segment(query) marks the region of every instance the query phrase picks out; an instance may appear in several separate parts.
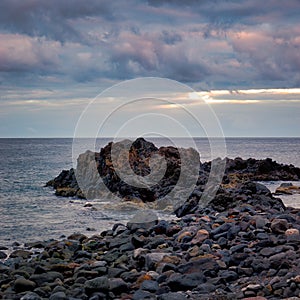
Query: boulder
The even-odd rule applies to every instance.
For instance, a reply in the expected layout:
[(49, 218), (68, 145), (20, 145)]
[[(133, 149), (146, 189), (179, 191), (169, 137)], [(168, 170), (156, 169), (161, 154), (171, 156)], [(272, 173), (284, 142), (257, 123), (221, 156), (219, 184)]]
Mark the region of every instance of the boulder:
[(287, 220), (283, 219), (274, 219), (271, 223), (271, 228), (274, 233), (281, 234), (285, 233), (289, 227)]
[(287, 195), (300, 194), (300, 186), (296, 186), (291, 183), (282, 183), (275, 191), (275, 195)]
[(14, 288), (17, 293), (23, 292), (26, 291), (32, 291), (36, 286), (35, 282), (28, 280), (23, 277), (20, 277), (16, 279), (14, 283)]
[[(201, 163), (199, 153), (191, 148), (187, 149), (177, 148), (171, 146), (158, 148), (152, 143), (143, 138), (139, 138), (134, 141), (126, 140), (114, 143), (110, 142), (98, 152), (87, 151), (79, 156), (77, 162), (77, 169), (64, 170), (55, 178), (45, 184), (54, 188), (56, 195), (66, 197), (73, 197), (93, 199), (98, 198), (108, 198), (113, 195), (119, 197), (120, 201), (125, 203), (129, 201), (145, 208), (145, 203), (155, 202), (152, 208), (164, 209), (171, 206), (179, 218), (196, 211), (201, 207), (208, 207), (221, 212), (242, 205), (248, 201), (250, 197), (251, 205), (258, 205), (264, 209), (271, 207), (276, 210), (285, 210), (284, 204), (278, 199), (274, 199), (268, 188), (261, 184), (253, 181), (286, 180), (300, 180), (300, 169), (292, 165), (280, 164), (270, 158), (257, 160), (253, 158), (245, 159), (238, 157), (234, 159), (227, 158)], [(216, 192), (217, 186), (206, 186), (212, 165), (218, 165), (222, 162), (226, 163), (225, 173), (221, 187)], [(287, 183), (282, 185), (276, 190), (276, 194), (285, 194), (300, 193), (300, 188)], [(215, 197), (207, 205), (205, 196), (210, 190), (216, 193)], [(189, 177), (195, 173), (198, 178), (196, 186)], [(122, 176), (118, 176), (121, 169)], [(181, 176), (183, 172), (187, 176)], [(185, 194), (188, 189), (189, 195)], [(113, 154), (117, 154), (115, 159)]]

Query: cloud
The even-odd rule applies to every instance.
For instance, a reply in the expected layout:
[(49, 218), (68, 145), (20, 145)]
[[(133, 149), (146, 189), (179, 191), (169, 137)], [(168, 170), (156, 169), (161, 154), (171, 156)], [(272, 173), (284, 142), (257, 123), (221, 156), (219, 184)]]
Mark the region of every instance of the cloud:
[(299, 42), (300, 38), (299, 23), (296, 14), (300, 5), (299, 1), (291, 0), (284, 4), (280, 1), (270, 0), (262, 2), (257, 0), (229, 1), (156, 1), (140, 2), (133, 0), (128, 2), (118, 1), (113, 2), (91, 0), (83, 1), (49, 1), (25, 0), (21, 2), (16, 0), (3, 0), (0, 4), (0, 35), (1, 44), (0, 61), (1, 74), (0, 81), (5, 84), (13, 79), (12, 71), (15, 77), (24, 72), (46, 76), (56, 76), (57, 81), (94, 82), (101, 79), (114, 81), (143, 76), (155, 76), (172, 78), (192, 85), (197, 88), (211, 89), (222, 88), (235, 89), (250, 86), (261, 87), (296, 87), (300, 84), (299, 65)]
[(126, 76), (130, 78), (138, 76), (151, 76), (166, 77), (185, 82), (195, 82), (201, 80), (210, 73), (210, 68), (205, 60), (199, 57), (199, 52), (187, 47), (188, 40), (179, 33), (175, 35), (173, 32), (164, 31), (162, 35), (156, 32), (152, 33), (148, 32), (137, 34), (127, 31), (121, 33), (113, 43), (109, 60), (116, 77), (122, 79)]
[[(277, 0), (227, 0), (180, 1), (176, 0), (123, 1), (93, 0), (50, 0), (1, 0), (0, 5), (0, 92), (1, 136), (20, 135), (19, 128), (24, 128), (26, 134), (32, 129), (39, 128), (39, 134), (57, 135), (63, 127), (67, 129), (61, 134), (72, 135), (74, 125), (86, 103), (106, 88), (125, 79), (148, 76), (166, 77), (185, 83), (201, 93), (217, 112), (227, 135), (275, 135), (279, 123), (281, 134), (296, 135), (299, 107), (300, 93), (296, 88), (300, 88), (300, 23), (299, 18), (300, 2), (296, 0), (283, 1)], [(109, 110), (111, 102), (107, 101), (101, 108)], [(184, 103), (194, 109), (195, 101), (191, 105), (188, 100)], [(54, 127), (52, 119), (59, 124)]]
[(3, 41), (0, 45), (0, 72), (10, 72), (27, 71), (31, 72), (40, 71), (46, 71), (55, 68), (59, 62), (59, 58), (58, 58), (61, 47), (60, 43), (55, 41), (47, 41), (43, 39), (35, 38), (17, 34), (0, 34), (0, 40)]
[(205, 22), (215, 26), (216, 27), (220, 26), (222, 28), (236, 24), (243, 25), (257, 25), (259, 21), (268, 23), (273, 21), (280, 22), (286, 22), (286, 17), (292, 22), (298, 22), (298, 12), (300, 8), (300, 4), (298, 0), (291, 0), (284, 3), (279, 0), (269, 0), (265, 1), (255, 0), (244, 0), (240, 1), (232, 0), (225, 1), (221, 0), (202, 0), (204, 1), (190, 0), (183, 1), (177, 0), (149, 0), (148, 4), (159, 9), (164, 8), (164, 11), (172, 11), (176, 9), (179, 11), (192, 12), (198, 16), (199, 22)]
[(229, 34), (231, 43), (233, 48), (237, 54), (238, 59), (241, 61), (248, 61), (253, 68), (257, 71), (257, 79), (262, 80), (282, 82), (283, 84), (287, 84), (295, 87), (300, 85), (300, 76), (299, 72), (300, 66), (300, 30), (298, 29), (291, 30), (290, 32), (284, 32), (287, 30), (279, 30), (276, 32), (269, 28), (264, 28), (264, 25), (250, 30), (241, 31)]
[(2, 0), (0, 3), (0, 21), (1, 27), (10, 32), (25, 34), (32, 36), (42, 36), (51, 39), (63, 42), (68, 41), (80, 41), (85, 40), (85, 36), (74, 25), (72, 21), (77, 19), (98, 16), (110, 21), (114, 18), (113, 5), (106, 1), (88, 0), (84, 1), (78, 0), (68, 0), (64, 1), (54, 0), (50, 1), (28, 0), (19, 1), (17, 0)]
[(182, 41), (182, 39), (181, 35), (173, 31), (162, 30), (162, 39), (164, 42), (165, 43), (169, 45), (174, 45)]

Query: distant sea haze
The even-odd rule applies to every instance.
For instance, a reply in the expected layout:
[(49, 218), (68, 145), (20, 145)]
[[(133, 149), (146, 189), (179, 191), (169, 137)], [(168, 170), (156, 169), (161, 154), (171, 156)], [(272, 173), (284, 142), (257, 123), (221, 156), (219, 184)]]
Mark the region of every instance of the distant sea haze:
[[(62, 235), (67, 235), (78, 231), (88, 234), (87, 229), (94, 229), (98, 232), (109, 228), (117, 221), (125, 222), (131, 215), (125, 211), (108, 211), (101, 207), (96, 211), (83, 207), (86, 201), (74, 199), (70, 203), (70, 199), (56, 197), (52, 189), (44, 187), (45, 183), (59, 174), (62, 169), (70, 169), (72, 165), (72, 138), (66, 138), (55, 139), (51, 138), (41, 139), (14, 139), (2, 138), (0, 144), (0, 245), (10, 245), (15, 241), (21, 242), (33, 240), (42, 240), (46, 237), (51, 238), (57, 238)], [(280, 163), (291, 164), (300, 167), (300, 138), (226, 138), (226, 145), (227, 156), (232, 158), (237, 157), (247, 158), (251, 157), (259, 159), (269, 157)], [(205, 161), (210, 159), (210, 145), (208, 140), (204, 138), (195, 138), (195, 143), (200, 152), (201, 160)], [(159, 138), (146, 138), (154, 142), (157, 147), (170, 145), (170, 140)], [(112, 139), (106, 138), (97, 140), (97, 150), (106, 145)], [(175, 140), (177, 145), (184, 147), (189, 144), (185, 138), (179, 138)], [(81, 149), (84, 153), (86, 149), (86, 139), (82, 139)], [(269, 188), (273, 188), (272, 184), (278, 185), (278, 183), (268, 183)], [(299, 199), (293, 199), (295, 205)]]

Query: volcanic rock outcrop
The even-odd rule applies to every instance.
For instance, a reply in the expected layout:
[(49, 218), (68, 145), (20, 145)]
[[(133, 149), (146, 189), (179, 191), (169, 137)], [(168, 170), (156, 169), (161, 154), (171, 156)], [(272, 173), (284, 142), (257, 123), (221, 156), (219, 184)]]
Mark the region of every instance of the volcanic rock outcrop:
[[(57, 196), (86, 198), (90, 199), (97, 198), (108, 198), (112, 195), (119, 197), (123, 201), (129, 201), (137, 199), (146, 203), (158, 201), (171, 194), (173, 204), (179, 201), (179, 205), (174, 205), (174, 209), (177, 216), (182, 216), (196, 209), (204, 192), (215, 187), (207, 186), (211, 169), (213, 164), (225, 164), (225, 169), (222, 173), (222, 182), (210, 204), (221, 210), (226, 209), (234, 196), (247, 186), (249, 190), (259, 186), (253, 187), (253, 181), (300, 180), (300, 169), (292, 165), (280, 164), (270, 158), (258, 160), (253, 158), (245, 159), (239, 158), (231, 159), (226, 157), (223, 161), (219, 158), (212, 161), (201, 163), (199, 153), (192, 148), (186, 149), (171, 147), (158, 147), (142, 138), (133, 141), (127, 140), (117, 143), (110, 143), (101, 149), (99, 153), (90, 151), (85, 152), (78, 157), (77, 169), (64, 170), (55, 178), (45, 185), (54, 187)], [(157, 172), (154, 183), (149, 185), (151, 181), (151, 174)], [(264, 188), (260, 185), (258, 194), (264, 195)], [(118, 175), (123, 169), (123, 177)], [(112, 159), (112, 154), (118, 155)], [(186, 191), (190, 191), (187, 196)]]

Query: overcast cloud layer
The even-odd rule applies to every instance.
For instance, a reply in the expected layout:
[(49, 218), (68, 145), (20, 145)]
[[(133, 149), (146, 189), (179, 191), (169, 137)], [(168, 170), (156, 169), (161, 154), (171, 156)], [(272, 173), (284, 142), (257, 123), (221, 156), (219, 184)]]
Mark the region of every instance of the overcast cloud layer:
[[(1, 0), (0, 5), (0, 106), (1, 125), (0, 136), (71, 136), (81, 111), (90, 100), (105, 88), (126, 79), (148, 76), (166, 77), (189, 85), (198, 91), (206, 91), (209, 102), (215, 105), (226, 135), (271, 135), (282, 135), (299, 136), (299, 121), (300, 53), (300, 0), (281, 1), (277, 0), (205, 1), (175, 1), (130, 1), (68, 0), (64, 1), (22, 0)], [(267, 130), (261, 131), (263, 115), (267, 114), (272, 126)], [(244, 127), (243, 114), (247, 114), (254, 125)], [(290, 95), (278, 89), (294, 89)], [(225, 90), (229, 93), (213, 94), (214, 90)], [(265, 92), (247, 93), (251, 88)], [(281, 125), (280, 130), (274, 128), (277, 121)], [(233, 94), (236, 90), (245, 92)], [(275, 115), (271, 113), (272, 108), (276, 111)]]

